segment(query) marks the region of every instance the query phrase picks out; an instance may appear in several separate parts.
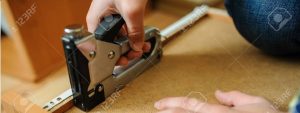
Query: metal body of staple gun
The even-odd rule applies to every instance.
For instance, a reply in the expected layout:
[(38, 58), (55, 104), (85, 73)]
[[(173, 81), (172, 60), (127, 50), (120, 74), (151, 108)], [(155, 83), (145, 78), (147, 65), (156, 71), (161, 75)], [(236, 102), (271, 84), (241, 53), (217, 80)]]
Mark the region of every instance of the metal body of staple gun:
[(130, 61), (128, 66), (123, 67), (119, 66), (115, 66), (119, 58), (130, 50), (129, 43), (127, 37), (119, 36), (118, 33), (125, 22), (121, 16), (116, 14), (110, 16), (101, 21), (94, 33), (90, 33), (83, 29), (82, 25), (70, 25), (65, 28), (65, 33), (62, 38), (68, 70), (71, 85), (71, 89), (58, 96), (61, 100), (53, 99), (43, 107), (49, 111), (67, 98), (71, 96), (73, 97), (73, 104), (77, 107), (84, 111), (88, 111), (90, 110), (102, 102), (113, 93), (119, 90), (136, 77), (148, 68), (159, 62), (162, 55), (162, 45), (167, 39), (180, 31), (184, 30), (205, 15), (209, 6), (203, 5), (198, 7), (197, 7), (189, 14), (170, 26), (160, 32), (156, 27), (145, 27), (145, 41), (151, 43), (151, 49), (149, 53), (144, 53), (141, 58)]

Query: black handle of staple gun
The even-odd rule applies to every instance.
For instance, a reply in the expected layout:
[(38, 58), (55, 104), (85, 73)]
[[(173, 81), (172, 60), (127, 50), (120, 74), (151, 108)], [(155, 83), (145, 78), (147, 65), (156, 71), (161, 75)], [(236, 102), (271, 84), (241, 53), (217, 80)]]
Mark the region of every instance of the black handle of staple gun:
[[(123, 42), (127, 40), (129, 39), (125, 36), (124, 36), (120, 38), (115, 40), (115, 38), (118, 34), (122, 27), (125, 23), (124, 19), (123, 18), (120, 14), (111, 14), (113, 15), (106, 16), (99, 24), (96, 29), (94, 33), (97, 40), (99, 40), (111, 43), (117, 43)], [(146, 42), (150, 42), (151, 46), (150, 52), (151, 50), (152, 52), (154, 45), (155, 47), (155, 38), (149, 36), (148, 38), (146, 35), (145, 40)], [(147, 57), (149, 56), (151, 52), (147, 53), (144, 53), (143, 58)], [(128, 50), (125, 51), (128, 52), (130, 48), (130, 46)]]
[(108, 42), (113, 42), (114, 38), (118, 33), (124, 24), (125, 22), (123, 18), (122, 19), (121, 15), (117, 14), (113, 14), (109, 16), (106, 16), (100, 23), (96, 29), (94, 34), (96, 39)]
[[(92, 36), (92, 34), (84, 35), (79, 33), (83, 33), (86, 31), (82, 31), (78, 33), (71, 32), (64, 34), (63, 38), (62, 38), (66, 61), (68, 69), (70, 81), (72, 89), (73, 97), (73, 104), (77, 107), (84, 111), (88, 111), (90, 110), (102, 102), (104, 102), (107, 95), (105, 94), (111, 94), (111, 90), (103, 90), (113, 86), (102, 83), (97, 84), (93, 89), (88, 89), (91, 81), (89, 69), (89, 61), (84, 54), (80, 51), (76, 42), (78, 39), (82, 39), (87, 37)], [(125, 52), (123, 54), (130, 49), (128, 39), (126, 36), (122, 36), (115, 39), (125, 22), (120, 15), (115, 14), (109, 17), (105, 17), (105, 19), (101, 21), (94, 34), (96, 40), (99, 40), (120, 45), (120, 47), (126, 47), (127, 50), (124, 49)], [(151, 63), (144, 63), (149, 66), (157, 57), (159, 59), (161, 55), (160, 42), (160, 36), (157, 29), (152, 28), (148, 30), (145, 34), (145, 41), (150, 42), (151, 44), (151, 49), (149, 53), (144, 53), (142, 58), (147, 59), (141, 61), (150, 61)], [(142, 68), (138, 68), (138, 71), (136, 71), (135, 67), (129, 67), (127, 72), (122, 76), (127, 75), (130, 77), (130, 75), (137, 75), (131, 73), (139, 73), (146, 69), (143, 65)], [(158, 55), (153, 57), (148, 57), (152, 55)], [(153, 50), (154, 52), (159, 54), (154, 54)]]

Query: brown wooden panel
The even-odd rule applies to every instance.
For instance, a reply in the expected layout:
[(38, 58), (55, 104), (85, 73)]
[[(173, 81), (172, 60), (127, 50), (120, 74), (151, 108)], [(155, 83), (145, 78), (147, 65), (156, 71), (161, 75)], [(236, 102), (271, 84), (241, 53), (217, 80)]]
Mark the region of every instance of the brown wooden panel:
[(34, 75), (21, 75), (24, 76), (35, 76), (30, 80), (35, 80), (39, 79), (53, 71), (61, 67), (64, 63), (64, 55), (62, 46), (61, 42), (61, 38), (63, 31), (64, 26), (73, 23), (85, 23), (85, 17), (89, 7), (91, 1), (83, 0), (56, 0), (48, 1), (40, 0), (42, 1), (30, 0), (9, 0), (8, 2), (14, 18), (21, 35), (20, 39), (23, 44), (26, 51), (29, 57), (28, 57), (34, 71)]

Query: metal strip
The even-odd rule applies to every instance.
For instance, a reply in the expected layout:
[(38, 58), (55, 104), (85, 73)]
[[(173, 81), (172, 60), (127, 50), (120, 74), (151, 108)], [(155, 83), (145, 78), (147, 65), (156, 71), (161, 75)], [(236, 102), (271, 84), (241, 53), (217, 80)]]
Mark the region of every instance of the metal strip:
[(53, 108), (61, 103), (68, 98), (72, 96), (72, 91), (73, 90), (69, 89), (67, 90), (61, 94), (45, 104), (43, 107), (43, 109), (47, 110), (48, 111), (49, 111)]
[(187, 30), (190, 27), (197, 21), (202, 17), (207, 14), (209, 7), (206, 5), (202, 5), (195, 8), (194, 9), (194, 10), (179, 20), (169, 26), (163, 30), (161, 32), (162, 39), (161, 41), (163, 42), (167, 40), (167, 39), (180, 32), (183, 31)]

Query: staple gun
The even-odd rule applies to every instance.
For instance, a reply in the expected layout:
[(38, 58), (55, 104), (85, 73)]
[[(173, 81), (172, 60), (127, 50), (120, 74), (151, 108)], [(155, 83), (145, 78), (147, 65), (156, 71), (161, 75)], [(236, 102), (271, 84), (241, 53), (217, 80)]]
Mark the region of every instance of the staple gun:
[[(69, 96), (73, 97), (72, 101), (74, 105), (84, 111), (88, 111), (104, 101), (108, 97), (113, 93), (119, 90), (136, 77), (149, 68), (159, 62), (162, 57), (163, 51), (163, 44), (171, 37), (181, 31), (183, 31), (205, 15), (208, 9), (207, 5), (202, 5), (197, 7), (190, 13), (178, 21), (161, 31), (154, 27), (145, 27), (145, 41), (151, 44), (151, 51), (143, 54), (141, 58), (135, 59), (129, 62), (128, 66), (115, 66), (119, 58), (130, 50), (129, 42), (127, 37), (118, 35), (121, 28), (125, 22), (121, 16), (117, 14), (113, 14), (101, 21), (94, 33), (91, 33), (85, 30), (82, 25), (70, 25), (65, 28), (62, 39), (71, 87), (72, 88), (60, 96), (66, 98)], [(43, 107), (49, 111), (57, 104), (61, 103), (64, 99), (61, 100), (51, 104), (48, 103)]]

